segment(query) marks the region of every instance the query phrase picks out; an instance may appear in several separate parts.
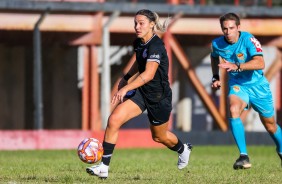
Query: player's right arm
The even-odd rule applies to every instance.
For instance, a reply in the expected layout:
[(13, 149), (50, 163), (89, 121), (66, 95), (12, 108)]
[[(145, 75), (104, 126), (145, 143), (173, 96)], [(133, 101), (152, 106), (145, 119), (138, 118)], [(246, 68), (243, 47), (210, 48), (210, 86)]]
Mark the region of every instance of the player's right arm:
[(212, 79), (212, 83), (211, 87), (214, 89), (220, 89), (221, 85), (220, 79), (219, 76), (219, 66), (218, 68), (219, 62), (219, 58), (218, 58), (211, 56), (210, 55), (211, 61), (211, 66), (213, 75)]
[(212, 79), (212, 83), (211, 87), (214, 89), (220, 89), (221, 85), (219, 74), (219, 66), (218, 66), (220, 62), (219, 56), (220, 57), (216, 52), (216, 50), (214, 46), (214, 40), (211, 45), (211, 52), (210, 57), (211, 61), (212, 75), (213, 73)]
[(138, 65), (136, 60), (133, 65), (132, 65), (130, 69), (127, 73), (127, 74), (124, 75), (120, 81), (118, 86), (118, 90), (120, 89), (135, 79), (138, 75)]

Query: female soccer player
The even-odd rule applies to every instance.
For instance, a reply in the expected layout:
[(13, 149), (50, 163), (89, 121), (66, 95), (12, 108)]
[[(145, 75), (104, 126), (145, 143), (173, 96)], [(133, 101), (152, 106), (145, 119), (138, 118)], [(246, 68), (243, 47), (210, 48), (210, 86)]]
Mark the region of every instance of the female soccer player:
[[(136, 61), (128, 72), (119, 83), (119, 89), (112, 99), (112, 104), (118, 104), (109, 117), (104, 137), (103, 145), (104, 153), (100, 164), (85, 169), (89, 174), (97, 176), (101, 178), (107, 178), (109, 169), (110, 160), (117, 140), (120, 127), (129, 120), (141, 114), (147, 109), (148, 114), (148, 118), (150, 122), (150, 128), (153, 140), (164, 145), (170, 149), (178, 153), (178, 169), (182, 169), (188, 165), (189, 158), (192, 147), (190, 143), (183, 144), (172, 132), (168, 131), (168, 122), (172, 108), (172, 94), (168, 78), (168, 70), (169, 64), (166, 50), (162, 41), (156, 34), (154, 30), (155, 28), (164, 32), (166, 29), (167, 24), (160, 24), (157, 13), (144, 9), (136, 13), (134, 21), (134, 27), (137, 38), (134, 42), (134, 48), (136, 55)], [(129, 100), (124, 100), (124, 98), (128, 92), (132, 92), (132, 90), (136, 90), (134, 94), (127, 96)]]

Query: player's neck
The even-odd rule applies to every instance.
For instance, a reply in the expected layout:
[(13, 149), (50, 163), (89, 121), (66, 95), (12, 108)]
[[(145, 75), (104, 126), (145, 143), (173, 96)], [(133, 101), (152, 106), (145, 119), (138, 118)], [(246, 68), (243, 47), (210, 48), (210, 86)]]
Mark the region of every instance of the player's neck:
[(237, 43), (241, 35), (241, 31), (239, 31), (238, 35), (234, 43), (233, 44)]
[(153, 33), (151, 34), (147, 34), (145, 37), (141, 38), (143, 44), (145, 44), (150, 41), (155, 34)]

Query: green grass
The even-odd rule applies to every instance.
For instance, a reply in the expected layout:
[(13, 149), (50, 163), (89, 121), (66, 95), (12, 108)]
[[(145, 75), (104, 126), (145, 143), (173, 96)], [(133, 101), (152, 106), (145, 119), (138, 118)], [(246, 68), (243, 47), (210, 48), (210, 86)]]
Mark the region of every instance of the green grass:
[(75, 150), (50, 150), (28, 151), (0, 151), (0, 183), (111, 183), (124, 184), (128, 183), (173, 184), (199, 183), (200, 184), (213, 183), (217, 184), (222, 183), (281, 183), (282, 179), (282, 170), (280, 160), (276, 153), (274, 146), (248, 146), (250, 158), (252, 163), (252, 168), (247, 170), (233, 170), (232, 165), (239, 155), (236, 146), (195, 146), (192, 152), (188, 168), (180, 171), (176, 168), (177, 154), (167, 149), (116, 149), (111, 163), (111, 168), (109, 178), (105, 180), (101, 180), (86, 173), (85, 168), (89, 165), (80, 161)]

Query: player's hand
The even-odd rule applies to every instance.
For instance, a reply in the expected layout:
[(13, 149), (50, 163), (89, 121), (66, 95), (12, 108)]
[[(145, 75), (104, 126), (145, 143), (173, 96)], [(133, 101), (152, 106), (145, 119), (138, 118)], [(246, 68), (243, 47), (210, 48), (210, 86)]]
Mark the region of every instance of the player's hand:
[(213, 90), (214, 89), (216, 90), (220, 89), (221, 85), (221, 82), (217, 80), (218, 81), (214, 81), (211, 86)]
[(124, 97), (128, 91), (124, 88), (121, 88), (113, 97), (111, 103), (114, 104), (123, 102)]
[(235, 71), (239, 68), (238, 67), (236, 64), (226, 61), (228, 60), (223, 59), (224, 62), (223, 62), (217, 65), (221, 68), (224, 69), (226, 69), (227, 72), (234, 71)]

